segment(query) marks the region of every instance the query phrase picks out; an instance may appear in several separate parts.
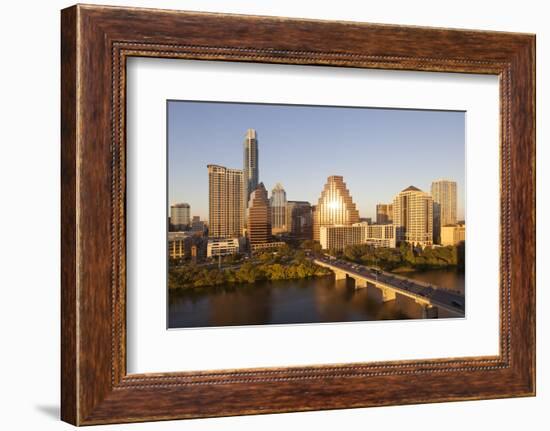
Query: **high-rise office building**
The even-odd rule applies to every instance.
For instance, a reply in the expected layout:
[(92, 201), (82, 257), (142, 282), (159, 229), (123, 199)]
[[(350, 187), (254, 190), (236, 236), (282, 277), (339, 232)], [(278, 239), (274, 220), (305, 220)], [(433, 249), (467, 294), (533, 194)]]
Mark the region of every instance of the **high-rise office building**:
[(329, 176), (314, 211), (314, 240), (320, 241), (320, 227), (331, 225), (350, 225), (359, 222), (359, 213), (346, 186), (342, 176)]
[(253, 129), (248, 129), (246, 133), (243, 149), (243, 173), (244, 177), (243, 196), (245, 208), (242, 210), (247, 209), (251, 193), (255, 190), (258, 185), (259, 179), (259, 158), (257, 132)]
[(393, 201), (393, 223), (396, 227), (396, 233), (398, 241), (404, 241), (416, 245), (425, 246), (433, 244), (433, 201), (430, 195), (413, 186), (409, 186), (398, 194)]
[(272, 233), (271, 226), (271, 212), (267, 191), (261, 182), (252, 193), (250, 197), (248, 209), (248, 219), (247, 232), (250, 244), (252, 245), (270, 242)]
[(386, 204), (380, 203), (376, 205), (376, 224), (387, 224), (392, 223), (393, 217), (393, 204)]
[(185, 229), (189, 226), (191, 221), (190, 216), (190, 205), (187, 203), (178, 203), (170, 206), (170, 218), (171, 230), (177, 231)]
[(242, 235), (244, 225), (243, 198), (243, 171), (216, 165), (208, 165), (209, 185), (209, 236), (216, 238), (238, 237)]
[(272, 232), (273, 234), (285, 232), (287, 231), (286, 209), (287, 200), (286, 199), (286, 192), (280, 183), (277, 183), (273, 189), (270, 198), (271, 214)]
[(438, 180), (431, 183), (431, 193), (433, 200), (434, 207), (433, 216), (433, 231), (434, 243), (441, 244), (441, 227), (448, 225), (453, 225), (457, 223), (457, 185), (455, 181), (445, 180)]
[(311, 203), (304, 201), (287, 201), (286, 210), (287, 229), (291, 236), (297, 239), (312, 239), (313, 233), (313, 213)]

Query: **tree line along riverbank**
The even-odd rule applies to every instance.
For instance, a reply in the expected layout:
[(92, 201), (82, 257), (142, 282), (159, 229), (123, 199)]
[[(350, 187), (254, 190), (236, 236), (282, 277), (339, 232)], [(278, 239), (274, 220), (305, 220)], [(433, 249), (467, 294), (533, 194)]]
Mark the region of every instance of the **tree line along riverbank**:
[[(296, 248), (285, 245), (272, 252), (263, 252), (248, 259), (243, 255), (234, 255), (225, 257), (220, 268), (215, 262), (196, 264), (188, 261), (169, 264), (168, 283), (170, 289), (198, 289), (211, 286), (219, 286), (235, 284), (251, 284), (257, 281), (272, 280), (287, 280), (326, 276), (332, 274), (331, 270), (315, 265), (306, 254), (318, 254), (322, 252), (319, 244), (313, 241), (305, 241)], [(333, 256), (356, 263), (393, 272), (419, 271), (433, 269), (455, 268), (464, 269), (464, 243), (457, 246), (415, 248), (403, 243), (399, 248), (376, 248), (366, 244), (346, 246), (343, 251), (327, 251)]]
[(287, 246), (282, 246), (275, 252), (264, 252), (248, 260), (241, 256), (234, 256), (226, 258), (221, 268), (217, 267), (215, 263), (208, 265), (198, 265), (188, 262), (178, 266), (170, 266), (168, 276), (169, 289), (194, 289), (211, 286), (218, 286), (230, 284), (240, 284), (266, 280), (281, 280), (300, 279), (330, 275), (332, 273), (329, 269), (321, 267), (315, 264), (308, 258), (303, 250), (294, 250)]
[(464, 270), (465, 260), (465, 244), (461, 243), (455, 246), (435, 247), (412, 247), (407, 244), (402, 244), (396, 248), (377, 248), (363, 244), (346, 246), (344, 250), (339, 252), (335, 251), (329, 251), (329, 254), (352, 262), (381, 269), (385, 271), (397, 272), (420, 271), (434, 269), (456, 268), (460, 270)]

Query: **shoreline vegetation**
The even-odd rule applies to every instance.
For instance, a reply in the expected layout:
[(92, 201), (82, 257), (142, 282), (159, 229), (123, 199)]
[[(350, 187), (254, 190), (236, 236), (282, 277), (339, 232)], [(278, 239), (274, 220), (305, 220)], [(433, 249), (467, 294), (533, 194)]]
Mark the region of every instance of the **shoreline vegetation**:
[[(332, 275), (330, 270), (313, 263), (307, 255), (322, 253), (320, 245), (312, 240), (302, 241), (298, 249), (285, 244), (274, 251), (260, 253), (249, 259), (241, 254), (226, 256), (219, 262), (212, 260), (206, 263), (198, 264), (188, 261), (178, 262), (170, 261), (168, 275), (169, 289), (185, 290), (236, 284), (251, 284), (257, 281), (267, 281), (302, 279)], [(455, 246), (416, 248), (403, 244), (396, 248), (377, 248), (365, 244), (348, 246), (342, 251), (328, 251), (328, 254), (341, 259), (395, 273), (403, 273), (435, 269), (464, 269), (464, 243)]]
[(231, 284), (251, 284), (257, 281), (269, 281), (299, 279), (327, 276), (333, 273), (328, 269), (317, 265), (307, 258), (306, 253), (300, 249), (296, 250), (285, 244), (273, 252), (265, 252), (248, 259), (241, 255), (226, 256), (220, 269), (215, 261), (209, 265), (199, 265), (187, 262), (182, 265), (169, 267), (168, 282), (170, 289), (193, 289)]
[(428, 246), (424, 248), (414, 247), (404, 243), (395, 248), (377, 248), (364, 244), (346, 246), (344, 250), (339, 252), (333, 251), (329, 251), (330, 255), (355, 263), (379, 269), (384, 271), (396, 273), (403, 273), (436, 269), (447, 269), (454, 268), (463, 271), (465, 264), (465, 243), (463, 242), (453, 246), (446, 246), (432, 247)]

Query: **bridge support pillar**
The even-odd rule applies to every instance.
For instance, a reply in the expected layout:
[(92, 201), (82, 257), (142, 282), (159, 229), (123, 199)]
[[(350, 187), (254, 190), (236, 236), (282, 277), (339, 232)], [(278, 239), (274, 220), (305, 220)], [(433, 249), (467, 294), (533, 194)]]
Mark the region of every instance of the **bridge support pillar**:
[(396, 293), (393, 289), (382, 287), (381, 286), (382, 298), (382, 302), (386, 302), (397, 299), (396, 298)]
[(422, 309), (422, 318), (427, 319), (433, 318), (437, 318), (438, 316), (438, 308), (430, 304), (424, 304), (426, 303), (422, 304), (421, 303)]
[(367, 286), (367, 282), (365, 279), (359, 278), (355, 278), (355, 287), (356, 289), (361, 288), (366, 288)]
[(346, 273), (344, 271), (334, 270), (333, 271), (335, 275), (335, 279), (338, 280), (345, 280), (347, 277)]

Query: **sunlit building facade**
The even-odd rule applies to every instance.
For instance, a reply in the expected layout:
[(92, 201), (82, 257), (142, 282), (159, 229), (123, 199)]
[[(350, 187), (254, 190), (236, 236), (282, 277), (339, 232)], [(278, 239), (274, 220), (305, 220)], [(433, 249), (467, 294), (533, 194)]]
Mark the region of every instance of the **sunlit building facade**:
[(287, 202), (286, 197), (286, 192), (281, 184), (277, 183), (275, 187), (273, 188), (270, 199), (271, 213), (272, 233), (275, 234), (285, 232), (287, 231), (286, 206)]
[(433, 231), (434, 243), (441, 244), (441, 227), (449, 225), (453, 225), (457, 223), (457, 184), (455, 181), (445, 180), (438, 180), (431, 183), (431, 196), (432, 194), (434, 208), (433, 213)]
[(208, 240), (207, 249), (207, 258), (222, 256), (230, 255), (239, 253), (240, 249), (240, 244), (238, 238), (214, 238)]
[(320, 226), (319, 233), (319, 239), (322, 249), (327, 250), (342, 250), (349, 245), (355, 245), (363, 243), (364, 235), (364, 230), (362, 226), (324, 225), (326, 226)]
[(346, 186), (342, 176), (329, 176), (314, 211), (314, 223), (313, 230), (314, 240), (320, 241), (320, 227), (325, 226), (338, 225), (349, 226), (355, 223), (359, 222), (359, 213)]
[(244, 224), (243, 201), (243, 170), (228, 168), (217, 165), (208, 165), (209, 185), (209, 236), (216, 238), (238, 237), (242, 235)]
[(326, 250), (343, 250), (346, 246), (351, 245), (367, 244), (376, 247), (396, 248), (396, 229), (394, 225), (390, 224), (386, 224), (380, 225), (363, 222), (361, 223), (356, 223), (351, 226), (334, 225), (330, 226), (320, 226), (320, 243), (322, 248)]
[(396, 233), (396, 229), (395, 225), (391, 224), (369, 224), (364, 227), (365, 234), (364, 239), (364, 243), (377, 247), (395, 248), (397, 239)]
[(393, 223), (396, 229), (397, 240), (406, 242), (424, 247), (433, 244), (433, 201), (430, 195), (413, 186), (409, 186), (398, 194), (394, 199), (393, 204)]
[(441, 245), (446, 246), (453, 246), (465, 241), (465, 233), (466, 229), (464, 224), (458, 224), (454, 225), (441, 226)]

